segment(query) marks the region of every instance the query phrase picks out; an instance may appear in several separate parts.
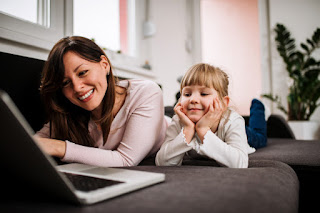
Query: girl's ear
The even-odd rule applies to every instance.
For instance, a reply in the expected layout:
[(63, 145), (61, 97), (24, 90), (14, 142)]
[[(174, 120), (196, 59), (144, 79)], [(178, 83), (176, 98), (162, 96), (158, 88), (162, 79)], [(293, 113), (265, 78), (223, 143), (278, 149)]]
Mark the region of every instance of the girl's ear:
[(229, 96), (225, 96), (224, 98), (223, 96), (223, 101), (226, 107), (228, 107), (229, 106), (230, 98)]

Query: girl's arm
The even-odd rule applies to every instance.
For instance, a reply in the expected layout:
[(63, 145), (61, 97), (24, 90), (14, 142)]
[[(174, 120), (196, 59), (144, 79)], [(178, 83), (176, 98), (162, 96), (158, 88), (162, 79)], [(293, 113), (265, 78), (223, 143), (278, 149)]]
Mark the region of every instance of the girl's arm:
[(200, 144), (199, 154), (205, 155), (228, 167), (233, 168), (248, 168), (248, 156), (246, 148), (247, 139), (245, 129), (245, 125), (244, 120), (239, 117), (230, 122), (230, 125), (226, 126), (225, 142), (222, 140), (210, 130), (206, 133), (204, 137), (203, 144)]
[(166, 135), (165, 141), (162, 145), (156, 156), (156, 161), (155, 161), (157, 166), (180, 166), (182, 163), (185, 153), (192, 149), (192, 145), (197, 141), (193, 140), (188, 144), (186, 140), (185, 136), (183, 132), (184, 129), (182, 127), (179, 121), (179, 116), (175, 115), (172, 120), (172, 121), (167, 130)]

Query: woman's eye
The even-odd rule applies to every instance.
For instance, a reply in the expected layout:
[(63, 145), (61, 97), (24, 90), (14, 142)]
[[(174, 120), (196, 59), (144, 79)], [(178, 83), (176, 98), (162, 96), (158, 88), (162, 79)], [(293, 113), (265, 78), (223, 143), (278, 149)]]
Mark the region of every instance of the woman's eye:
[(65, 80), (67, 81), (63, 81), (62, 85), (63, 87), (67, 87), (70, 83), (70, 80)]
[(85, 75), (88, 71), (89, 70), (85, 70), (78, 73), (80, 74), (77, 75), (81, 76)]

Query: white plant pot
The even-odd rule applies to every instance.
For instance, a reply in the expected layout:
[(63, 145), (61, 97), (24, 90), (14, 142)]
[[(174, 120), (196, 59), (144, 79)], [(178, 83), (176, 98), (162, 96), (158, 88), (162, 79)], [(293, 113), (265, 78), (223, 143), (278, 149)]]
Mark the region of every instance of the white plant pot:
[(296, 139), (303, 140), (319, 140), (320, 138), (320, 122), (314, 121), (288, 121), (288, 123), (292, 130), (296, 138)]

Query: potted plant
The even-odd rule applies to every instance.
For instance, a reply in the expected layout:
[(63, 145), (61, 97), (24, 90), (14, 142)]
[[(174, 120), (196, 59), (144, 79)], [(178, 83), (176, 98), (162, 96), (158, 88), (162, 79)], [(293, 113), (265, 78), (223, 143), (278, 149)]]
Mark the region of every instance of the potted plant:
[(306, 43), (301, 43), (300, 45), (302, 50), (297, 50), (295, 43), (295, 39), (291, 37), (291, 34), (283, 24), (277, 24), (274, 30), (276, 34), (275, 41), (276, 41), (277, 49), (286, 66), (286, 68), (290, 81), (289, 88), (289, 92), (287, 96), (287, 108), (283, 105), (279, 96), (272, 94), (263, 94), (262, 97), (266, 98), (276, 103), (277, 103), (277, 108), (286, 114), (289, 121), (309, 121), (311, 116), (320, 104), (320, 60), (313, 57), (312, 54), (316, 49), (320, 48), (320, 28), (317, 28), (310, 39), (306, 39)]

